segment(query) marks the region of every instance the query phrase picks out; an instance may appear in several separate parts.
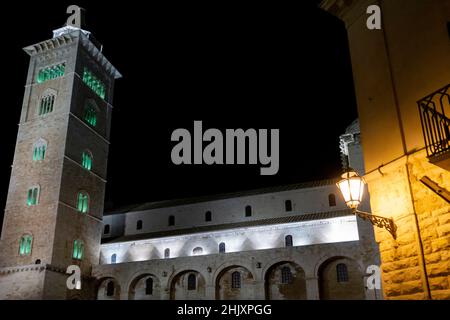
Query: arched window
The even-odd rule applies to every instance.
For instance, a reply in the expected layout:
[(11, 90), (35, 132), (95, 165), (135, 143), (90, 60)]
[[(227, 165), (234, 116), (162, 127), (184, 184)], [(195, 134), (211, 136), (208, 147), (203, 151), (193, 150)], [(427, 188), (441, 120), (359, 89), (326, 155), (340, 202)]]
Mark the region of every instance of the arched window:
[(292, 247), (293, 245), (293, 240), (292, 235), (289, 235), (285, 236), (285, 246), (288, 247)]
[(199, 255), (203, 253), (203, 249), (201, 247), (197, 247), (193, 249), (193, 255)]
[(117, 261), (117, 256), (115, 253), (111, 255), (111, 264), (115, 264)]
[(146, 285), (145, 288), (145, 294), (148, 295), (152, 295), (153, 293), (153, 279), (150, 277), (146, 279), (145, 284)]
[(337, 278), (337, 282), (347, 282), (349, 281), (348, 270), (346, 264), (340, 263), (336, 265)]
[(33, 238), (32, 236), (27, 234), (22, 236), (21, 237), (19, 241), (19, 255), (23, 256), (27, 256), (31, 254), (32, 242)]
[(38, 264), (36, 265), (41, 264), (41, 260), (39, 259), (38, 258), (35, 262), (35, 264)]
[(40, 187), (38, 186), (33, 186), (28, 189), (27, 198), (27, 205), (30, 206), (34, 206), (38, 204), (39, 203), (39, 199)]
[(86, 103), (84, 111), (84, 119), (87, 123), (93, 127), (95, 127), (97, 122), (97, 117), (98, 109), (94, 102), (90, 100), (89, 99)]
[(329, 194), (328, 199), (330, 208), (331, 207), (336, 206), (336, 199), (335, 194)]
[(92, 167), (92, 163), (93, 159), (92, 154), (90, 151), (86, 150), (82, 152), (82, 167), (90, 171)]
[(47, 147), (47, 143), (44, 139), (40, 139), (34, 143), (33, 148), (33, 161), (41, 161), (45, 159), (45, 156)]
[(284, 284), (290, 284), (292, 281), (292, 275), (291, 270), (288, 266), (284, 266), (281, 270), (281, 283)]
[(219, 245), (219, 253), (225, 253), (226, 251), (226, 246), (224, 242), (221, 242)]
[(89, 197), (87, 193), (83, 192), (79, 192), (77, 198), (77, 210), (82, 213), (87, 213), (89, 210)]
[(76, 260), (82, 260), (84, 253), (84, 244), (82, 240), (76, 239), (78, 240), (74, 240), (72, 258)]
[(143, 226), (143, 224), (142, 220), (138, 220), (136, 224), (136, 228), (137, 230), (141, 230)]
[(171, 215), (170, 217), (169, 215), (168, 224), (170, 226), (174, 226), (175, 224), (175, 217)]
[(188, 290), (196, 290), (196, 275), (194, 274), (189, 274), (188, 279)]
[(109, 234), (110, 232), (110, 225), (108, 224), (104, 226), (104, 234)]
[(164, 252), (164, 258), (170, 258), (170, 249), (168, 248), (166, 248)]
[(37, 75), (37, 82), (40, 83), (60, 77), (64, 75), (65, 71), (65, 63), (61, 63), (56, 65), (50, 66), (40, 69)]
[(286, 200), (285, 203), (285, 211), (287, 212), (291, 212), (292, 210), (292, 201), (290, 200)]
[(240, 272), (236, 271), (231, 274), (231, 278), (232, 288), (235, 289), (241, 288), (241, 276)]
[(107, 284), (106, 291), (106, 295), (109, 296), (114, 296), (115, 286), (113, 281), (109, 281)]
[(41, 98), (38, 112), (39, 116), (52, 112), (54, 108), (54, 103), (56, 98), (56, 94), (55, 94), (52, 89), (51, 91), (46, 91)]
[(207, 211), (205, 214), (205, 220), (206, 222), (210, 222), (212, 219), (212, 215), (211, 211)]
[(249, 205), (245, 207), (245, 216), (248, 217), (252, 216), (252, 207)]

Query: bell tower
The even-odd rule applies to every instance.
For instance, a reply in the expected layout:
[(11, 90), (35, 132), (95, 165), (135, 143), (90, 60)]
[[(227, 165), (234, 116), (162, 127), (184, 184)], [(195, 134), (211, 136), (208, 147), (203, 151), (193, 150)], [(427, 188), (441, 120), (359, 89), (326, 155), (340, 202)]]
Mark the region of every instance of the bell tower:
[[(8, 194), (0, 243), (0, 299), (66, 299), (75, 296), (82, 298), (90, 298), (89, 280), (92, 264), (98, 264), (109, 144), (114, 83), (121, 75), (102, 53), (102, 48), (88, 31), (68, 25), (53, 32), (53, 38), (24, 48), (30, 59)], [(82, 290), (68, 290), (66, 286), (67, 275), (65, 271), (69, 265), (79, 265), (83, 277)]]

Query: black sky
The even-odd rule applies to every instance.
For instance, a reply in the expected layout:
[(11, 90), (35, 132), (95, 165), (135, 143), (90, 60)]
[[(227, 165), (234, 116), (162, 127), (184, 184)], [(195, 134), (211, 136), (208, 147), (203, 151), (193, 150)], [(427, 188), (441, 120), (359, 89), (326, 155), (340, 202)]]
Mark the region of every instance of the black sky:
[[(104, 54), (124, 76), (116, 82), (106, 200), (108, 207), (150, 201), (234, 191), (334, 177), (340, 173), (338, 137), (356, 117), (351, 69), (344, 24), (317, 8), (316, 1), (306, 1), (300, 6), (256, 5), (246, 7), (236, 3), (181, 5), (171, 3), (164, 6), (144, 5), (139, 2), (80, 2), (76, 3), (86, 9), (88, 28), (104, 46)], [(18, 4), (1, 19), (3, 50), (3, 89), (0, 118), (2, 135), (0, 142), (0, 208), (5, 205), (29, 57), (22, 51), (23, 47), (50, 38), (52, 30), (64, 25), (68, 2), (53, 3)], [(170, 162), (171, 134), (175, 128), (192, 128), (194, 120), (202, 120), (205, 128), (280, 128), (280, 170), (276, 176), (259, 176), (259, 166), (175, 166)]]

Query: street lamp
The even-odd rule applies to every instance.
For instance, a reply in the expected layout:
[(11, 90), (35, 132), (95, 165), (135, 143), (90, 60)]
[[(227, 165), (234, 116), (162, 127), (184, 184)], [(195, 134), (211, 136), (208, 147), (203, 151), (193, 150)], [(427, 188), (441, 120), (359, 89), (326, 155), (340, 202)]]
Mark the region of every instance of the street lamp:
[(354, 214), (365, 220), (369, 220), (373, 225), (382, 228), (384, 228), (391, 233), (394, 239), (396, 238), (396, 226), (394, 223), (393, 219), (377, 216), (370, 213), (364, 212), (357, 209), (362, 200), (363, 195), (364, 191), (365, 182), (363, 178), (357, 174), (354, 170), (348, 169), (342, 176), (342, 178), (337, 184), (346, 204), (352, 210)]

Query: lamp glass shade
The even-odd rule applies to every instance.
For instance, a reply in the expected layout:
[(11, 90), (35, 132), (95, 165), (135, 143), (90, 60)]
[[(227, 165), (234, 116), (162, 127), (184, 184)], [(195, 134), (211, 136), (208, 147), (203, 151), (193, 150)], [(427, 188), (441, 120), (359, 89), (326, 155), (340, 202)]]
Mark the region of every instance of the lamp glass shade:
[(342, 175), (342, 179), (336, 184), (341, 192), (344, 200), (349, 208), (353, 209), (357, 209), (362, 200), (363, 195), (364, 191), (364, 187), (365, 183), (362, 177), (361, 177), (354, 171), (348, 171)]

